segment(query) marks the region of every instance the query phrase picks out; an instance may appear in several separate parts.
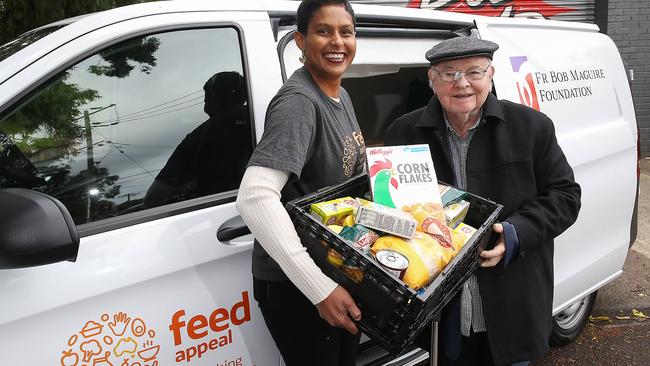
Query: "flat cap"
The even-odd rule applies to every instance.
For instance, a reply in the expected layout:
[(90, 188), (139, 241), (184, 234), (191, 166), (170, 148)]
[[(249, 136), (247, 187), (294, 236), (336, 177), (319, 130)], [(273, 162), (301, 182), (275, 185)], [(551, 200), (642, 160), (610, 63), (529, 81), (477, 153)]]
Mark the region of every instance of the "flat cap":
[(493, 42), (472, 37), (456, 37), (441, 42), (432, 47), (425, 55), (426, 59), (433, 65), (444, 60), (476, 56), (485, 56), (491, 59), (495, 51), (499, 48), (498, 44)]

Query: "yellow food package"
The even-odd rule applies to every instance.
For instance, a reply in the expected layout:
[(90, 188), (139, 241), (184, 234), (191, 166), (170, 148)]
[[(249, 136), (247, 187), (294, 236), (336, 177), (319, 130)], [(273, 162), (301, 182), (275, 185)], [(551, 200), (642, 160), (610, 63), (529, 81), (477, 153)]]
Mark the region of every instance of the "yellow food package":
[(343, 228), (344, 227), (339, 225), (333, 224), (331, 225), (327, 225), (327, 226), (329, 229), (339, 235)]
[(471, 238), (476, 231), (476, 229), (464, 223), (460, 223), (457, 227), (451, 230), (452, 234), (453, 244), (457, 251), (459, 251)]
[(452, 239), (450, 229), (446, 224), (446, 220), (444, 218), (444, 212), (441, 207), (431, 204), (416, 204), (411, 206), (404, 206), (403, 210), (409, 213), (415, 218), (418, 223), (417, 230), (426, 233), (430, 234), (442, 242), (452, 246)]
[(464, 232), (453, 229), (451, 230), (452, 238), (452, 244), (455, 250), (455, 251), (459, 251), (467, 242), (469, 238)]
[(310, 214), (320, 222), (330, 226), (332, 224), (341, 225), (345, 217), (351, 215), (355, 215), (357, 203), (352, 197), (344, 197), (342, 198), (320, 202), (312, 204), (310, 208)]
[(434, 279), (442, 270), (451, 259), (456, 255), (457, 251), (452, 247), (442, 243), (428, 234), (417, 232), (412, 239), (405, 239), (389, 235), (377, 239), (371, 248), (373, 254), (378, 251), (386, 249), (395, 251), (401, 253), (409, 259), (409, 265), (404, 276), (403, 281), (412, 289), (416, 290), (426, 285)]
[(354, 213), (349, 215), (345, 216), (342, 222), (343, 225), (341, 226), (347, 226), (352, 227), (355, 223)]

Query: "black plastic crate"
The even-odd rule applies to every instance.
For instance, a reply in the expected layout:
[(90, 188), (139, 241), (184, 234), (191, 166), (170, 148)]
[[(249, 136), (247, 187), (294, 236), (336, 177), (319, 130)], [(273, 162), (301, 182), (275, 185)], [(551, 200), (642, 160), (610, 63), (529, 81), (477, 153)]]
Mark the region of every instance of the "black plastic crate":
[[(422, 328), (437, 317), (443, 308), (477, 268), (479, 264), (479, 252), (493, 240), (492, 224), (496, 222), (502, 206), (491, 201), (469, 193), (465, 199), (471, 205), (464, 222), (478, 230), (458, 254), (430, 284), (417, 291), (412, 290), (403, 282), (380, 267), (371, 255), (365, 255), (351, 244), (319, 222), (309, 214), (311, 204), (347, 196), (356, 197), (364, 197), (369, 190), (369, 179), (365, 173), (354, 177), (344, 183), (324, 188), (318, 191), (287, 203), (286, 207), (302, 242), (310, 255), (323, 272), (347, 290), (355, 300), (362, 312), (362, 319), (356, 324), (363, 332), (393, 354), (401, 353), (413, 340)], [(363, 271), (363, 278), (350, 275), (328, 261), (327, 257), (330, 247), (339, 252), (347, 262), (355, 265)]]

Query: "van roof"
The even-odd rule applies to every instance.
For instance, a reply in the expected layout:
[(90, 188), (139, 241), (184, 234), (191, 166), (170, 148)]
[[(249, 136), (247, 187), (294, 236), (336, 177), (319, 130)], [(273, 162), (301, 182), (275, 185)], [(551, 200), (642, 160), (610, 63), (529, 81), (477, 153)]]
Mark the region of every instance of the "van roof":
[[(59, 21), (39, 28), (60, 27), (59, 29), (17, 52), (3, 61), (0, 70), (0, 84), (21, 70), (45, 55), (64, 44), (94, 30), (132, 19), (162, 14), (227, 11), (268, 13), (269, 17), (277, 20), (277, 24), (295, 24), (295, 13), (299, 3), (294, 1), (260, 0), (233, 1), (195, 0), (179, 0), (142, 3), (84, 15)], [(424, 9), (363, 4), (353, 3), (358, 26), (371, 25), (380, 25), (384, 27), (423, 28), (432, 28), (456, 30), (473, 26), (474, 19), (480, 16)]]

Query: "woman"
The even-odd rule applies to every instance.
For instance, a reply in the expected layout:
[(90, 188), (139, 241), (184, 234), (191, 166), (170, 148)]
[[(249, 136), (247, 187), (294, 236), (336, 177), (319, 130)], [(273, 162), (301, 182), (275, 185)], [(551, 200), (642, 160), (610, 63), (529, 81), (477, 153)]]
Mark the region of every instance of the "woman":
[(267, 325), (287, 365), (355, 365), (359, 335), (353, 320), (360, 320), (361, 313), (347, 291), (323, 274), (306, 252), (283, 205), (287, 201), (329, 185), (340, 183), (365, 170), (365, 146), (349, 96), (341, 86), (341, 78), (353, 60), (356, 50), (354, 13), (347, 0), (303, 0), (297, 12), (298, 31), (294, 35), (296, 44), (302, 51), (301, 61), (305, 64), (291, 76), (268, 105), (264, 135), (252, 156), (240, 187), (236, 206), (257, 240), (253, 252), (254, 294)]

